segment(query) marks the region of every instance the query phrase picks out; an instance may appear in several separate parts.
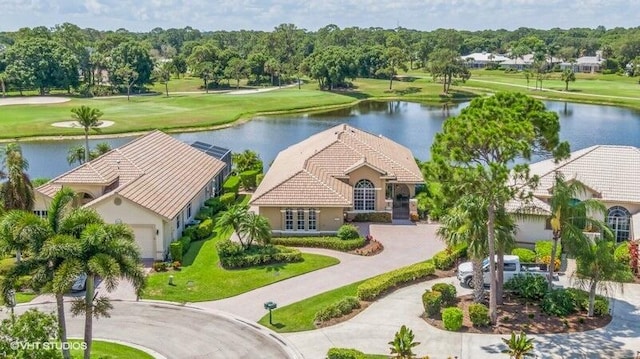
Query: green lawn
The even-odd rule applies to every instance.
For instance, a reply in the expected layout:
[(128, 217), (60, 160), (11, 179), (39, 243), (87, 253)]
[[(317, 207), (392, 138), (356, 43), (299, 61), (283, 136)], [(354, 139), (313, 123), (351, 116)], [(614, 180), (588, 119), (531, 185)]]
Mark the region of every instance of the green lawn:
[[(128, 359), (132, 358), (139, 359), (153, 359), (153, 356), (142, 351), (125, 345), (97, 340), (92, 341), (92, 348), (91, 353), (92, 358), (107, 359)], [(75, 349), (70, 351), (73, 358), (83, 358), (83, 351), (79, 349), (76, 350)], [(70, 342), (74, 342), (78, 343), (83, 341), (79, 339), (71, 339)]]
[[(229, 233), (215, 235), (213, 239), (193, 243), (184, 259), (184, 265), (181, 271), (175, 272), (153, 273), (148, 277), (148, 286), (143, 297), (149, 299), (155, 299), (179, 302), (194, 302), (215, 300), (233, 296), (279, 281), (340, 263), (338, 259), (326, 256), (311, 254), (303, 254), (304, 261), (299, 263), (278, 264), (234, 270), (226, 270), (219, 266), (219, 259), (214, 243), (229, 238)], [(174, 286), (167, 285), (170, 274), (174, 276)]]
[(321, 309), (332, 303), (336, 302), (347, 296), (356, 296), (357, 287), (362, 282), (356, 282), (300, 301), (272, 311), (274, 325), (269, 325), (269, 315), (267, 314), (259, 320), (260, 324), (281, 333), (303, 331), (316, 329), (314, 322), (315, 314)]

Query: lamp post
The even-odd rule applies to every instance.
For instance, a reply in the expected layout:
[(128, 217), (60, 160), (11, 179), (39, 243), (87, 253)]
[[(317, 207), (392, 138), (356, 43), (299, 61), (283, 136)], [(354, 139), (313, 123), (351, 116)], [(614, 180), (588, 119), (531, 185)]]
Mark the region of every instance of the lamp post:
[(264, 303), (264, 308), (268, 310), (269, 310), (269, 324), (272, 325), (273, 325), (272, 318), (272, 310), (277, 308), (277, 304), (276, 303), (272, 301), (267, 301), (269, 302)]

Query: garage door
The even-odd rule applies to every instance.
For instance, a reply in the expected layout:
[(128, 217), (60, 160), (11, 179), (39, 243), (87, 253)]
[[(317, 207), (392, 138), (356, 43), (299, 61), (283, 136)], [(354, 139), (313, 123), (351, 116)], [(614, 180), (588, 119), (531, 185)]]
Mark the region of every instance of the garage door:
[(130, 225), (134, 232), (136, 242), (141, 250), (141, 257), (145, 259), (155, 259), (156, 250), (155, 245), (155, 230), (153, 226), (137, 225)]

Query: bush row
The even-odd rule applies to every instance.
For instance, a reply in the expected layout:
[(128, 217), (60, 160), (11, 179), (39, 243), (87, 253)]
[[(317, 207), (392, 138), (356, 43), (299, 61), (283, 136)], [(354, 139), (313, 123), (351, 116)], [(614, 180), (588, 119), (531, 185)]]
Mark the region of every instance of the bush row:
[(219, 197), (222, 204), (226, 207), (228, 207), (234, 204), (235, 200), (236, 200), (237, 194), (233, 192), (228, 192), (230, 193), (225, 193), (223, 194)]
[[(199, 223), (199, 224), (187, 227), (183, 232), (183, 236), (189, 237), (193, 240), (196, 241), (205, 239), (209, 237), (213, 234), (214, 223), (212, 218), (207, 218)], [(187, 249), (183, 249), (184, 251), (188, 250), (188, 245)]]
[(330, 348), (327, 353), (327, 359), (365, 359), (366, 357), (364, 353), (360, 351), (355, 349), (337, 348)]
[(225, 181), (223, 185), (223, 191), (225, 194), (228, 193), (232, 193), (235, 195), (237, 195), (239, 191), (240, 185), (240, 177), (236, 176), (229, 176)]
[(345, 297), (339, 301), (328, 306), (322, 309), (317, 312), (314, 319), (316, 323), (327, 321), (333, 318), (338, 318), (345, 315), (350, 314), (353, 310), (361, 307), (358, 298), (354, 297)]
[(453, 306), (456, 302), (457, 292), (455, 286), (445, 283), (437, 283), (432, 286), (431, 290), (426, 290), (422, 297), (423, 305), (428, 316), (433, 317), (439, 314), (443, 306)]
[(461, 244), (459, 245), (450, 247), (446, 249), (435, 254), (433, 258), (433, 262), (436, 269), (443, 270), (447, 270), (452, 268), (457, 260), (461, 258), (466, 256), (467, 247), (466, 244)]
[(170, 243), (169, 250), (171, 258), (173, 261), (177, 261), (182, 262), (183, 258), (183, 249), (182, 242), (178, 241), (173, 241), (175, 242)]
[(236, 268), (242, 268), (269, 264), (274, 263), (285, 263), (300, 262), (303, 260), (301, 252), (296, 249), (279, 246), (268, 245), (266, 246), (255, 246), (245, 249), (240, 244), (226, 240), (216, 243), (221, 265), (225, 268), (229, 269)]
[(423, 262), (397, 269), (377, 276), (367, 280), (360, 284), (357, 289), (357, 295), (359, 299), (367, 301), (373, 300), (377, 298), (388, 290), (403, 284), (435, 274), (435, 269), (433, 263), (430, 261)]
[(209, 208), (211, 211), (211, 215), (214, 216), (220, 212), (221, 212), (227, 209), (225, 205), (222, 202), (219, 197), (214, 197), (207, 199), (205, 202), (205, 206)]
[(358, 213), (350, 219), (354, 222), (366, 222), (387, 223), (392, 223), (392, 218), (391, 213), (387, 212), (369, 212), (365, 213)]
[(276, 245), (308, 247), (321, 248), (343, 251), (350, 251), (365, 246), (365, 238), (359, 238), (347, 240), (342, 240), (335, 237), (279, 237), (271, 239), (271, 243)]
[(257, 186), (257, 176), (261, 172), (257, 170), (246, 170), (248, 171), (241, 172), (239, 175), (241, 184), (244, 189), (249, 190), (255, 189)]
[(192, 238), (189, 236), (183, 236), (177, 241), (181, 243), (182, 252), (183, 256), (189, 249), (192, 241)]

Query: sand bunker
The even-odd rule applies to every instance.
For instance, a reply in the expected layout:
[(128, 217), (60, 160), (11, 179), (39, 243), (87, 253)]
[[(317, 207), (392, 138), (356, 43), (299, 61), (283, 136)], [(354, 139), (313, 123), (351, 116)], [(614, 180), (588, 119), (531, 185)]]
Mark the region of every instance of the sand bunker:
[[(51, 125), (55, 127), (70, 128), (82, 128), (82, 126), (76, 121), (65, 121), (63, 122), (56, 122)], [(103, 128), (112, 126), (115, 123), (112, 121), (101, 121), (101, 124), (96, 128)]]
[(0, 106), (15, 105), (28, 105), (49, 104), (62, 103), (67, 102), (71, 100), (70, 98), (62, 97), (38, 96), (28, 97), (20, 97), (0, 98)]

